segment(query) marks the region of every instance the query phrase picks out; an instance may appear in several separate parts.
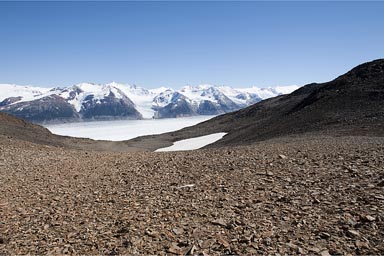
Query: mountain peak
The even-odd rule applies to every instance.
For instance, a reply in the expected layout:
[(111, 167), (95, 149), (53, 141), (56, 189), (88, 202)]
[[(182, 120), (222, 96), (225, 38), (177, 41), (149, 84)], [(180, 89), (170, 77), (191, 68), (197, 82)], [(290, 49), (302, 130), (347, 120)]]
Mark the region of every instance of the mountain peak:
[(169, 87), (168, 87), (163, 86), (158, 88), (152, 89), (149, 90), (149, 91), (154, 94), (159, 94), (165, 91), (170, 90), (172, 89)]
[(106, 84), (107, 85), (112, 87), (121, 85), (121, 84), (114, 81), (111, 82)]

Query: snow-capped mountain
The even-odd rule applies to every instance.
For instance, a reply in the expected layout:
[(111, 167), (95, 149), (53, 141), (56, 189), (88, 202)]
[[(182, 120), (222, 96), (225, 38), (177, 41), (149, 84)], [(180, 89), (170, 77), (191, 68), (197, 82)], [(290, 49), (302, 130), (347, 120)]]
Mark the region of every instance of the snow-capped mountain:
[(179, 91), (184, 95), (191, 100), (192, 105), (196, 108), (196, 113), (202, 115), (212, 115), (225, 113), (237, 110), (245, 106), (238, 104), (232, 100), (222, 92), (219, 88), (209, 85), (201, 85), (197, 86), (185, 86)]
[(74, 106), (76, 110), (83, 119), (99, 119), (122, 118), (141, 119), (142, 115), (137, 110), (134, 103), (131, 100), (121, 89), (113, 84), (100, 85), (85, 83), (84, 83), (61, 90), (58, 94), (58, 96), (62, 97), (70, 104)]
[(196, 115), (194, 108), (191, 103), (191, 100), (184, 95), (179, 92), (172, 89), (167, 89), (158, 95), (154, 97), (152, 105), (152, 109), (155, 110), (155, 114), (154, 118), (170, 118), (188, 116)]
[(168, 118), (197, 115), (217, 115), (237, 110), (255, 103), (261, 100), (290, 92), (298, 88), (297, 86), (265, 88), (252, 87), (252, 88), (237, 89), (227, 86), (200, 85), (196, 86), (185, 86), (178, 90), (164, 87), (149, 90), (135, 85), (129, 85), (114, 82), (107, 84), (99, 84), (83, 83), (64, 88), (47, 88), (0, 84), (0, 110), (34, 122), (73, 121), (107, 119), (131, 119), (154, 118)]

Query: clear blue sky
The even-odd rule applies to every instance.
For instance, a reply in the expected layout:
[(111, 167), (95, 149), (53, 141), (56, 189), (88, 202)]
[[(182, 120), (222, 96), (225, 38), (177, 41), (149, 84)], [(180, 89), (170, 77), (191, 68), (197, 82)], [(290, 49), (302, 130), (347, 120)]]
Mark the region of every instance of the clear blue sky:
[(384, 2), (0, 2), (0, 83), (32, 84), (42, 86), (66, 86), (82, 82), (106, 83), (112, 81), (134, 84), (149, 88), (168, 86), (177, 88), (189, 84), (208, 83), (218, 85), (230, 85), (235, 87), (287, 85), (293, 84), (302, 85), (312, 82), (322, 82), (330, 80), (360, 63), (384, 57)]

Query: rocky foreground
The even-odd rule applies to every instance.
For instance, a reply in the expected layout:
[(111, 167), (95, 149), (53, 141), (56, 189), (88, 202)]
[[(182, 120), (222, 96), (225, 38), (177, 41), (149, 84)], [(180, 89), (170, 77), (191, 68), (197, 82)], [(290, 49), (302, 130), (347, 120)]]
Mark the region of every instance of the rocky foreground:
[(244, 147), (202, 150), (190, 152), (160, 153), (115, 153), (69, 150), (32, 144), (2, 137), (0, 143), (0, 254), (139, 254), (276, 254), (384, 254), (384, 138), (372, 137), (314, 137), (275, 140)]

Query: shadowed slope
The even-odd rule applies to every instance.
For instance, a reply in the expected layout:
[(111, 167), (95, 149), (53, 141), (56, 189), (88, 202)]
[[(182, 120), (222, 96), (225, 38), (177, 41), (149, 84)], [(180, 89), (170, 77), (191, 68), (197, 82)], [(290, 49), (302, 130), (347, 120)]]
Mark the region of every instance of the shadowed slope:
[(16, 140), (29, 142), (48, 146), (61, 147), (73, 149), (107, 151), (141, 151), (146, 150), (146, 148), (129, 146), (125, 141), (118, 142), (112, 141), (98, 141), (89, 139), (68, 137), (69, 136), (61, 136), (53, 134), (47, 129), (41, 126), (0, 112), (0, 139), (5, 138)]
[(34, 124), (1, 112), (0, 113), (0, 135), (7, 136), (5, 137), (21, 140), (27, 141), (39, 144), (62, 146), (62, 142), (58, 141), (58, 136), (54, 135), (47, 129), (39, 125)]
[[(198, 125), (156, 137), (156, 139), (167, 142), (219, 132), (228, 132), (226, 136), (211, 146), (241, 145), (283, 136), (297, 135), (305, 133), (324, 133), (334, 135), (344, 134), (349, 135), (373, 135), (384, 136), (384, 59), (380, 59), (357, 66), (347, 73), (329, 82), (319, 84), (315, 83), (306, 85), (290, 94), (268, 99), (241, 110), (214, 118)], [(153, 136), (136, 139), (136, 141), (155, 140)]]

